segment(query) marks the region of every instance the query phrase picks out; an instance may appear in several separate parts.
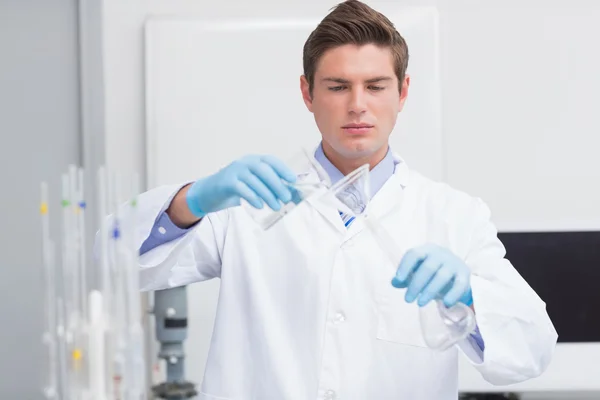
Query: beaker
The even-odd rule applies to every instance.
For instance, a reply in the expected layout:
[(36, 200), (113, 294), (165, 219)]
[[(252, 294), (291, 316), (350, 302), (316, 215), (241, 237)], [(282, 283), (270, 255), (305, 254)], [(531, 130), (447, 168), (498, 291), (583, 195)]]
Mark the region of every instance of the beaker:
[(241, 201), (242, 206), (252, 218), (263, 230), (267, 230), (289, 213), (301, 203), (308, 198), (320, 192), (324, 192), (331, 186), (329, 176), (312, 154), (305, 149), (302, 149), (285, 162), (286, 166), (296, 173), (296, 182), (292, 184), (282, 179), (282, 181), (290, 190), (292, 194), (292, 200), (286, 203), (279, 201), (280, 206), (280, 210), (274, 210), (265, 203), (262, 208), (256, 208), (243, 199)]
[[(378, 244), (392, 265), (399, 266), (405, 252), (397, 242), (382, 225), (377, 217), (369, 212), (370, 192), (369, 165), (363, 165), (338, 182), (318, 199), (325, 202), (330, 206), (335, 207), (345, 215), (350, 215), (354, 218), (362, 218), (366, 227), (370, 230)], [(439, 297), (419, 309), (420, 324), (423, 337), (428, 347), (441, 351), (445, 350), (466, 337), (475, 330), (476, 322), (473, 311), (466, 304), (460, 303), (447, 308)]]

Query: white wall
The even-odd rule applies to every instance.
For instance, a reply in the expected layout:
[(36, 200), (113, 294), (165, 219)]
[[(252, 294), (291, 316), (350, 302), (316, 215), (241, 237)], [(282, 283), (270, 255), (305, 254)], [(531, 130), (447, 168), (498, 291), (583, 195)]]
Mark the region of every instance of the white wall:
[[(107, 163), (125, 172), (136, 171), (145, 172), (144, 150), (145, 146), (144, 129), (143, 25), (146, 18), (157, 15), (168, 15), (184, 17), (220, 18), (229, 17), (268, 18), (272, 17), (308, 14), (324, 15), (337, 2), (329, 0), (313, 1), (296, 0), (283, 2), (274, 0), (251, 2), (240, 0), (215, 1), (208, 6), (205, 1), (185, 0), (168, 1), (154, 0), (130, 0), (126, 2), (115, 0), (104, 0), (104, 29), (106, 101), (105, 105), (106, 123), (106, 153)], [(407, 4), (435, 4), (435, 0), (427, 1), (414, 1), (406, 1)]]
[(460, 0), (442, 12), (443, 134), (447, 148), (447, 180), (451, 184), (483, 198), (489, 203), (500, 230), (600, 230), (600, 185), (600, 161), (596, 156), (596, 150), (600, 145), (600, 121), (594, 117), (599, 100), (600, 84), (597, 73), (600, 63), (596, 40), (600, 33), (597, 21), (600, 16), (600, 3), (591, 0), (573, 2), (545, 1), (477, 3)]
[[(313, 116), (306, 108), (299, 89), (299, 78), (302, 73), (302, 47), (321, 17), (317, 12), (314, 16), (306, 15), (268, 20), (210, 20), (162, 18), (152, 18), (147, 22), (145, 39), (147, 174), (149, 187), (193, 179), (210, 174), (233, 160), (250, 153), (271, 153), (283, 159), (300, 148), (313, 148), (321, 138)], [(435, 7), (410, 7), (390, 5), (384, 12), (397, 26), (402, 26), (405, 39), (413, 44), (407, 73), (411, 76), (410, 98), (399, 117), (390, 139), (391, 149), (401, 149), (408, 164), (433, 179), (443, 179), (439, 55), (439, 15)], [(206, 62), (212, 58), (219, 62)]]
[[(402, 1), (405, 5), (437, 5), (441, 10), (443, 102), (445, 106), (442, 117), (444, 133), (453, 139), (446, 141), (448, 167), (444, 178), (455, 186), (485, 198), (491, 206), (502, 229), (600, 229), (600, 217), (597, 206), (600, 202), (600, 188), (585, 183), (598, 181), (600, 166), (593, 156), (600, 143), (597, 136), (599, 124), (589, 122), (600, 89), (598, 80), (586, 80), (586, 75), (600, 69), (600, 60), (584, 40), (572, 40), (573, 35), (581, 39), (600, 37), (596, 22), (600, 16), (600, 6), (593, 0), (559, 1), (532, 0), (526, 3), (514, 0), (481, 3), (468, 0)], [(151, 0), (104, 0), (106, 155), (108, 165), (124, 172), (136, 171), (145, 172), (143, 44), (143, 22), (148, 16), (159, 15), (211, 18), (234, 17), (270, 17), (326, 13), (333, 1), (246, 2), (239, 0), (211, 4), (190, 0), (169, 1)], [(553, 69), (561, 72), (560, 77), (547, 71), (547, 64), (541, 61), (555, 53)], [(506, 146), (510, 142), (521, 146)]]

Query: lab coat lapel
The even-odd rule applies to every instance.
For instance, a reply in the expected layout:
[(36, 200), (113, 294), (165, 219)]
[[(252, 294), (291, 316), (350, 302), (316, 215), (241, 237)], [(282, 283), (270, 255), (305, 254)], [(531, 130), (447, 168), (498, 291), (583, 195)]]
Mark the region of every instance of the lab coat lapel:
[(403, 180), (402, 171), (397, 170), (374, 196), (369, 203), (367, 213), (373, 215), (378, 218), (382, 218), (401, 207), (404, 199), (404, 189), (406, 185)]
[(312, 207), (320, 213), (331, 225), (335, 230), (342, 234), (346, 234), (347, 230), (341, 217), (338, 210), (320, 201), (318, 195), (308, 198), (307, 201), (310, 205)]

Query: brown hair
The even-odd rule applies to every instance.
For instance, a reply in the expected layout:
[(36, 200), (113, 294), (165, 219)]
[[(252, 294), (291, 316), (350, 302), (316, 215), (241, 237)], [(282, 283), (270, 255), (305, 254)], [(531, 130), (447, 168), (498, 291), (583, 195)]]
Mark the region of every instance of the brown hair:
[(365, 4), (357, 0), (347, 0), (332, 8), (331, 12), (324, 18), (310, 35), (305, 43), (303, 50), (303, 62), (304, 74), (308, 82), (311, 96), (313, 90), (315, 73), (319, 60), (327, 50), (347, 44), (363, 45), (372, 44), (383, 47), (389, 47), (392, 52), (395, 66), (395, 72), (399, 82), (399, 90), (401, 90), (409, 59), (407, 44), (389, 19)]

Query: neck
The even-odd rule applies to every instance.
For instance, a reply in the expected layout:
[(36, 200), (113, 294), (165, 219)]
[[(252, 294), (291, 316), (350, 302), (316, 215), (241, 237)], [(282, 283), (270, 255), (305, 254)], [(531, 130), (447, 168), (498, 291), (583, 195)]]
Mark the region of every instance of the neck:
[(383, 146), (375, 152), (364, 157), (348, 158), (340, 155), (323, 142), (323, 151), (325, 155), (329, 160), (344, 176), (365, 164), (369, 164), (371, 170), (385, 158), (388, 150), (388, 146)]

